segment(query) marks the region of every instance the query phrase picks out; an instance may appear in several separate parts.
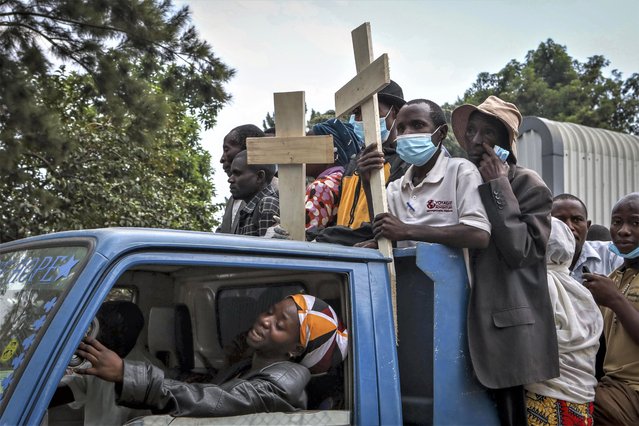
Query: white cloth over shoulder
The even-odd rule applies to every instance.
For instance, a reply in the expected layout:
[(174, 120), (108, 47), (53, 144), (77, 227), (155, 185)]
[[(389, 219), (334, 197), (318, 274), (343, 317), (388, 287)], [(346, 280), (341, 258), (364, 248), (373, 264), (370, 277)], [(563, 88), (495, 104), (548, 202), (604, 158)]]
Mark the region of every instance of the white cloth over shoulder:
[(603, 326), (603, 321), (600, 311), (591, 294), (583, 285), (571, 277), (569, 269), (575, 249), (575, 240), (569, 228), (559, 220), (552, 218), (552, 228), (547, 248), (548, 285), (551, 301), (553, 305), (559, 349), (560, 376), (556, 378), (540, 383), (525, 385), (526, 389), (537, 394), (576, 403), (586, 403), (594, 400), (594, 389), (597, 383), (595, 376), (595, 359)]

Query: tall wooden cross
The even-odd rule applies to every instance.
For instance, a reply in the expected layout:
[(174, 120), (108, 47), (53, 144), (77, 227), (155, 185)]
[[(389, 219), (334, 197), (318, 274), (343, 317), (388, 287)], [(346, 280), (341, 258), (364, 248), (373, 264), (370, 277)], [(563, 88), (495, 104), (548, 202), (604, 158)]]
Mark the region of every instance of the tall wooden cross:
[[(382, 142), (380, 138), (379, 110), (377, 92), (390, 83), (390, 78), (388, 56), (384, 54), (374, 61), (372, 46), (370, 23), (365, 23), (352, 31), (352, 37), (357, 75), (335, 93), (335, 113), (337, 117), (351, 112), (355, 107), (360, 106), (364, 128), (366, 145), (377, 143), (378, 150), (382, 153)], [(373, 209), (374, 215), (388, 211), (384, 170), (378, 170), (372, 173), (370, 183)], [(397, 333), (396, 298), (396, 287), (394, 263), (389, 263), (389, 276), (391, 284), (394, 319)], [(390, 240), (383, 238), (378, 241), (379, 250), (386, 256), (393, 260), (392, 244)]]
[(305, 241), (305, 187), (306, 169), (305, 164), (332, 164), (334, 160), (333, 140), (331, 135), (311, 136), (306, 136), (305, 103), (305, 92), (298, 92), (274, 93), (274, 113), (276, 136), (272, 138), (247, 138), (247, 164), (278, 164), (280, 212), (281, 224), (294, 240)]

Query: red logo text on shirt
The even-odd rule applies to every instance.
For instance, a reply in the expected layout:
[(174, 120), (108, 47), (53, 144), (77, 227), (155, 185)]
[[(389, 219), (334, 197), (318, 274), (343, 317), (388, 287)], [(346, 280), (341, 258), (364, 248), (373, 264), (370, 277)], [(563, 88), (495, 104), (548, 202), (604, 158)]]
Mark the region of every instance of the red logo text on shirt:
[(426, 204), (428, 212), (453, 212), (453, 201), (449, 201), (437, 200), (429, 199)]

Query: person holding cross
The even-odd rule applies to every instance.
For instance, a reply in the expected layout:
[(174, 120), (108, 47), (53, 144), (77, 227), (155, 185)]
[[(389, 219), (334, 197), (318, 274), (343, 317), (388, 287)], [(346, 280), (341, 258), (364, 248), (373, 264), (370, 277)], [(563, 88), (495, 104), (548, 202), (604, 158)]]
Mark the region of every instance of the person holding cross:
[(236, 234), (256, 236), (264, 236), (269, 228), (278, 224), (275, 216), (279, 216), (279, 196), (271, 184), (275, 170), (275, 165), (247, 165), (247, 153), (245, 149), (239, 152), (235, 157), (231, 165), (229, 178), (230, 190), (234, 199), (244, 201), (246, 205), (239, 211)]
[[(377, 93), (379, 109), (380, 128), (382, 145), (384, 157), (384, 170), (387, 185), (403, 176), (410, 165), (402, 160), (395, 150), (395, 139), (397, 134), (396, 121), (397, 115), (402, 106), (406, 104), (401, 86), (391, 79), (391, 82)], [(360, 228), (363, 222), (370, 222), (368, 201), (363, 192), (359, 174), (357, 159), (353, 159), (345, 167), (344, 175), (342, 179), (340, 193), (340, 201), (337, 216), (337, 225), (346, 226), (352, 229)], [(364, 133), (360, 107), (352, 111), (349, 121), (358, 137), (364, 142)]]
[[(446, 136), (448, 129), (442, 109), (433, 101), (418, 99), (409, 102), (398, 112), (396, 124), (397, 129), (396, 148), (401, 159), (411, 165), (405, 175), (387, 186), (388, 213), (377, 214), (373, 224), (375, 238), (385, 237), (392, 241), (399, 241), (398, 246), (412, 246), (417, 241), (433, 242), (461, 248), (485, 248), (489, 243), (491, 227), (477, 190), (482, 178), (475, 167), (465, 159), (448, 157), (442, 153), (442, 142)], [(366, 151), (358, 161), (358, 168), (366, 190), (373, 169), (383, 167), (384, 155), (373, 149)], [(374, 242), (368, 241), (358, 245), (366, 247), (376, 247)]]

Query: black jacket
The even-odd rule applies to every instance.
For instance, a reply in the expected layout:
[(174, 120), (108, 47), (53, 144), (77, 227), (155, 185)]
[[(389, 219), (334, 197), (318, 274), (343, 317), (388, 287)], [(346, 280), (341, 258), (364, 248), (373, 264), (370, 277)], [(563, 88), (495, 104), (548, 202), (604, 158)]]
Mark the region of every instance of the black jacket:
[(167, 413), (173, 416), (208, 417), (232, 416), (264, 412), (288, 412), (305, 409), (307, 400), (305, 388), (310, 378), (309, 370), (302, 365), (286, 361), (272, 364), (258, 371), (252, 370), (220, 385), (196, 383), (185, 383), (165, 378), (162, 370), (149, 364), (124, 360), (124, 381), (117, 397), (117, 403), (134, 408), (149, 408), (155, 413)]

